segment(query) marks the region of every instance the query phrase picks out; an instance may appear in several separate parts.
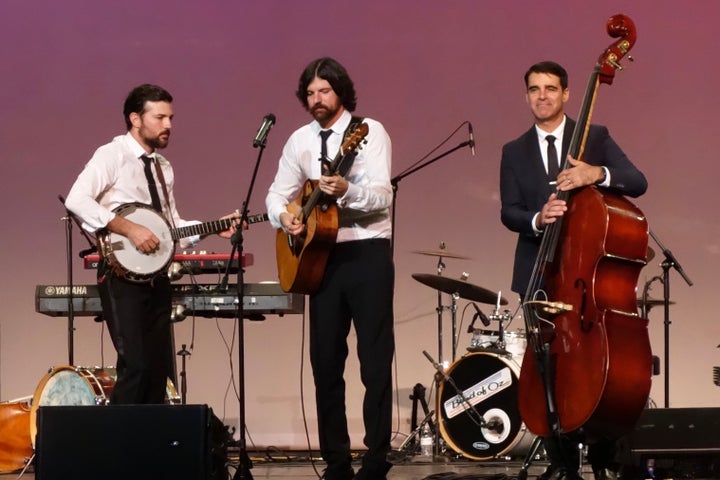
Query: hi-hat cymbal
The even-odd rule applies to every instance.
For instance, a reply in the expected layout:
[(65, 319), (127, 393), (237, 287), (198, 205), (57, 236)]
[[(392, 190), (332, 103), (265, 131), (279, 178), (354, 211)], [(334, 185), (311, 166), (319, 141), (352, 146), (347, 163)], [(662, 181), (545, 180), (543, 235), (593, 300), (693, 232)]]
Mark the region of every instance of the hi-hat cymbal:
[[(463, 281), (441, 276), (436, 274), (412, 274), (412, 278), (425, 285), (448, 294), (453, 294), (457, 293), (459, 297), (468, 300), (482, 303), (493, 304), (497, 302), (498, 293)], [(501, 305), (508, 305), (507, 299), (501, 297), (500, 302)]]
[[(647, 298), (644, 302), (643, 298), (639, 298), (638, 297), (637, 302), (638, 307), (642, 307), (644, 303), (645, 306), (650, 308), (654, 306), (664, 305), (664, 303), (665, 303), (663, 299), (659, 299)], [(676, 303), (673, 301), (669, 301), (670, 306)]]
[(464, 259), (470, 259), (470, 257), (450, 252), (446, 250), (442, 249), (432, 250), (412, 251), (411, 253), (433, 256), (449, 258)]

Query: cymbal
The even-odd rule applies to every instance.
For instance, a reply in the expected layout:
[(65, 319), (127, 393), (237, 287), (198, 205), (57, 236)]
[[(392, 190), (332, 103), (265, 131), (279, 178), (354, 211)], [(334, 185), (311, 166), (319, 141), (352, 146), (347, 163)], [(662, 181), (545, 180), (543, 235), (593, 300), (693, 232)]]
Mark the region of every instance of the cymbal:
[(655, 252), (652, 247), (648, 246), (647, 253), (647, 262), (650, 262), (655, 256)]
[[(650, 307), (662, 305), (664, 305), (664, 300), (662, 299), (657, 299), (649, 298), (648, 297), (646, 301), (643, 301), (643, 298), (639, 298), (638, 297), (637, 302), (638, 307), (642, 307), (644, 303), (646, 307)], [(675, 304), (674, 300), (669, 302), (670, 306)]]
[(470, 257), (450, 252), (443, 249), (439, 249), (437, 250), (430, 250), (414, 251), (410, 252), (413, 253), (431, 256), (443, 257), (447, 258), (466, 259), (470, 259)]
[[(459, 297), (468, 300), (483, 303), (496, 304), (498, 293), (469, 283), (465, 281), (457, 280), (435, 274), (411, 274), (414, 279), (423, 284), (445, 293), (452, 294), (457, 293)], [(508, 305), (507, 299), (501, 297), (500, 302), (501, 305)]]

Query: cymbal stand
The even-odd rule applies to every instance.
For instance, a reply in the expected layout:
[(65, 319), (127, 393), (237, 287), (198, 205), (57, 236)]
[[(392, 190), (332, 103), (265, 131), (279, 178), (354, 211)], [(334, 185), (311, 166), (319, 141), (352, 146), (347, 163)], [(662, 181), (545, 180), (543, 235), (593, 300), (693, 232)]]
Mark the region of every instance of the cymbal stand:
[[(444, 307), (442, 301), (442, 291), (437, 289), (437, 306), (436, 311), (437, 315), (438, 345), (438, 361), (441, 365), (443, 362), (443, 313)], [(446, 266), (443, 261), (443, 257), (439, 255), (438, 259), (437, 270), (437, 274), (441, 276)]]

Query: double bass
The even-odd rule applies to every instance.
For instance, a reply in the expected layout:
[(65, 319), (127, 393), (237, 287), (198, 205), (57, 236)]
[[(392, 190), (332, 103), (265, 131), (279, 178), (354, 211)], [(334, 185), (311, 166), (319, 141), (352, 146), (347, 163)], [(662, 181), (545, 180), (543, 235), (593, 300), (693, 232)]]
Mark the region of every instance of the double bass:
[[(557, 197), (567, 202), (567, 212), (555, 222), (546, 227), (523, 305), (528, 341), (519, 379), (519, 408), (522, 419), (531, 432), (544, 437), (561, 433), (580, 432), (587, 443), (602, 438), (612, 439), (623, 435), (633, 427), (646, 404), (650, 389), (652, 361), (646, 319), (638, 315), (635, 291), (640, 271), (647, 262), (648, 224), (644, 214), (623, 196), (601, 187), (587, 186), (576, 190), (559, 192)], [(629, 17), (619, 14), (607, 20), (607, 33), (617, 40), (602, 53), (591, 75), (568, 151), (573, 158), (582, 159), (599, 84), (611, 84), (620, 61), (634, 45), (636, 38), (635, 25)], [(572, 167), (565, 159), (562, 169)]]

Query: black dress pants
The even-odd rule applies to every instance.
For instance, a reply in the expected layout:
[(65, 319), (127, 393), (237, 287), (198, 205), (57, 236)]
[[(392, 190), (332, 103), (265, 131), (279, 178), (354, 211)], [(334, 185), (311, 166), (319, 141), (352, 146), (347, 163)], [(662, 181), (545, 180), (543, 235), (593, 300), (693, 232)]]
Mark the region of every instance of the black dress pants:
[(319, 437), (321, 453), (328, 466), (326, 477), (331, 478), (350, 469), (351, 454), (346, 412), (344, 370), (348, 351), (347, 338), (351, 324), (355, 327), (361, 379), (365, 389), (363, 405), (363, 418), (365, 430), (364, 443), (368, 450), (363, 457), (362, 471), (371, 478), (384, 478), (391, 465), (385, 460), (390, 448), (392, 413), (392, 361), (394, 354), (393, 312), (394, 272), (389, 239), (373, 239), (338, 243), (330, 254), (322, 283), (317, 293), (310, 297), (310, 357), (315, 381)]
[(174, 379), (174, 354), (170, 319), (172, 295), (169, 279), (164, 275), (157, 276), (152, 283), (135, 283), (127, 281), (109, 271), (103, 261), (98, 270), (98, 285), (102, 304), (104, 320), (107, 324), (109, 333), (117, 353), (117, 380), (110, 397), (111, 404), (160, 404), (165, 402), (168, 378)]

